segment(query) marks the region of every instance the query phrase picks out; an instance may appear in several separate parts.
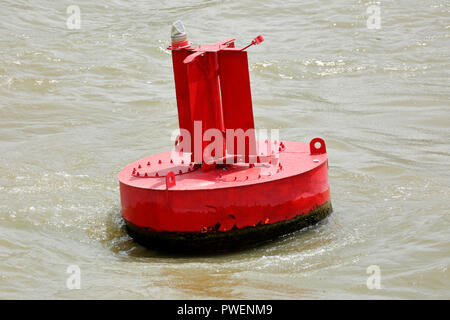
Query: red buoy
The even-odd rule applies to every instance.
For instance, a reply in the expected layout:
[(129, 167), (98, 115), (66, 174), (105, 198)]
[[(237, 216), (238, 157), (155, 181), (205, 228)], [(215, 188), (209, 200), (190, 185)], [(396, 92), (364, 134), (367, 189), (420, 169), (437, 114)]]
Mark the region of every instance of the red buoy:
[[(325, 142), (318, 137), (307, 143), (273, 140), (257, 140), (255, 134), (246, 48), (236, 48), (232, 38), (215, 44), (191, 47), (181, 22), (177, 21), (172, 28), (172, 53), (180, 132), (175, 144), (175, 150), (149, 156), (128, 165), (119, 173), (122, 212), (129, 234), (138, 242), (151, 248), (175, 251), (218, 252), (241, 248), (270, 240), (313, 224), (326, 217), (332, 211), (328, 178), (328, 163)], [(264, 40), (258, 35), (251, 44), (258, 44)]]

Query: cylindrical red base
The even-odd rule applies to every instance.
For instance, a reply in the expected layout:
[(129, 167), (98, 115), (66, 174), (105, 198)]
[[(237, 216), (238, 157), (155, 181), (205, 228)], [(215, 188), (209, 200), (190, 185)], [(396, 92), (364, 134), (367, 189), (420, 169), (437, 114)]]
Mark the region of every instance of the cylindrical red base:
[[(311, 144), (283, 141), (281, 152), (264, 163), (253, 165), (240, 164), (218, 167), (210, 171), (202, 171), (189, 164), (190, 154), (180, 159), (173, 159), (173, 153), (167, 152), (142, 159), (125, 167), (119, 175), (122, 209), (122, 215), (127, 223), (129, 232), (137, 241), (150, 247), (161, 248), (199, 248), (208, 246), (219, 250), (233, 247), (233, 243), (240, 247), (239, 243), (254, 243), (267, 240), (317, 222), (331, 212), (330, 194), (328, 179), (328, 163), (324, 144), (322, 149), (312, 149)], [(258, 142), (260, 151), (265, 142)]]

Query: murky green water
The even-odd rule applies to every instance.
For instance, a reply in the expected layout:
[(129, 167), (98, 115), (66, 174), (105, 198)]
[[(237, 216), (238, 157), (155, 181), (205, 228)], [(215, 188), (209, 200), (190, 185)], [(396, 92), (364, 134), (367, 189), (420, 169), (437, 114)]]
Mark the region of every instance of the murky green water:
[[(135, 298), (139, 299), (180, 298), (287, 298), (450, 298), (449, 264), (450, 132), (450, 1), (305, 1), (261, 2), (253, 0), (235, 1), (170, 1), (44, 1), (4, 0), (0, 6), (0, 253), (0, 298)], [(171, 147), (170, 134), (178, 125), (169, 43), (170, 23), (182, 19), (194, 44), (211, 43), (234, 36), (242, 47), (260, 33), (267, 41), (248, 50), (256, 127), (279, 130), (282, 139), (304, 141), (320, 135), (327, 143), (334, 214), (320, 225), (271, 244), (253, 250), (217, 257), (169, 257), (139, 247), (127, 235), (121, 221), (117, 174), (127, 163)], [(81, 290), (68, 290), (66, 284), (68, 266), (79, 265), (81, 272)], [(381, 290), (368, 290), (366, 269), (375, 264), (381, 271)], [(68, 6), (75, 4), (80, 7), (81, 29), (67, 29)], [(380, 7), (380, 29), (367, 28), (368, 6)]]

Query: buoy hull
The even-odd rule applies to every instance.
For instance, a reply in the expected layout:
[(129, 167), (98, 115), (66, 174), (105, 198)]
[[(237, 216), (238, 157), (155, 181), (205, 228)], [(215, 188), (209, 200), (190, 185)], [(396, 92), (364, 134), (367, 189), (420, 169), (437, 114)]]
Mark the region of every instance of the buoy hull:
[[(205, 172), (180, 159), (173, 161), (173, 154), (169, 152), (147, 157), (133, 163), (124, 168), (119, 175), (122, 210), (122, 215), (127, 224), (129, 234), (139, 242), (150, 248), (180, 251), (215, 251), (219, 252), (254, 244), (269, 240), (313, 224), (327, 216), (331, 211), (330, 193), (328, 179), (328, 162), (326, 152), (312, 152), (310, 144), (296, 142), (282, 141), (283, 149), (277, 156), (268, 162), (252, 166), (238, 164), (227, 167), (221, 167)], [(179, 172), (173, 185), (167, 185), (167, 172)], [(261, 151), (264, 142), (259, 142)]]

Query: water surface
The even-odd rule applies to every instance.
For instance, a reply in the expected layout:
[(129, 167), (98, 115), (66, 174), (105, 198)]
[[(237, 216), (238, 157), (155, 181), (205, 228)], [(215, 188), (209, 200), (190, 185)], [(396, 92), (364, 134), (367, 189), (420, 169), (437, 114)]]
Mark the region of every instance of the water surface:
[[(449, 226), (450, 140), (450, 3), (446, 1), (278, 1), (158, 1), (44, 1), (4, 0), (0, 7), (0, 149), (0, 298), (166, 299), (229, 298), (271, 299), (390, 298), (450, 298), (448, 265), (450, 260)], [(171, 147), (170, 134), (178, 125), (170, 52), (166, 50), (172, 21), (182, 19), (194, 44), (213, 43), (234, 36), (241, 47), (261, 33), (267, 41), (248, 50), (256, 127), (279, 130), (282, 139), (304, 141), (319, 136), (326, 140), (330, 167), (329, 171), (334, 213), (321, 224), (271, 244), (244, 252), (212, 257), (173, 257), (152, 252), (134, 243), (125, 232), (120, 216), (120, 203), (117, 173), (128, 163)], [(67, 266), (78, 265), (81, 270), (81, 290), (67, 290)], [(381, 269), (381, 290), (368, 290), (366, 269), (373, 264)], [(368, 29), (366, 8), (376, 4), (381, 10), (381, 29)], [(77, 4), (81, 12), (81, 29), (67, 29), (68, 5)]]

